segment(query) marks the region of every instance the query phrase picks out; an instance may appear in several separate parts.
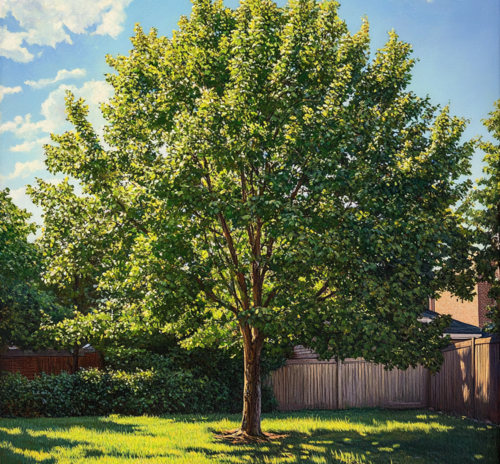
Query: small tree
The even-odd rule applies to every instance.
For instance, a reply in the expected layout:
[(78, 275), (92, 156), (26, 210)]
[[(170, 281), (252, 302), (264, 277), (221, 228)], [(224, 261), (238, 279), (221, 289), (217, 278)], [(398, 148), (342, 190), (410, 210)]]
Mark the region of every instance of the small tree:
[(245, 385), (243, 415), (239, 436), (263, 437), (260, 424), (260, 356), (265, 339), (277, 344), (286, 339), (312, 347), (324, 358), (354, 356), (404, 369), (420, 363), (436, 371), (442, 362), (443, 330), (451, 321), (444, 316), (427, 325), (417, 321), (429, 297), (446, 289), (466, 298), (475, 286), (468, 259), (470, 235), (451, 206), (464, 198), (470, 183), (457, 181), (469, 171), (474, 142), (459, 143), (466, 123), (406, 90), (415, 60), (410, 59), (411, 48), (391, 32), (388, 43), (369, 61), (368, 22), (353, 36), (338, 15), (336, 1), (292, 0), (282, 9), (269, 0), (245, 0), (235, 11), (224, 7), (221, 1), (195, 0), (190, 19), (183, 17), (172, 38), (157, 37), (155, 29), (147, 36), (137, 27), (130, 56), (107, 57), (117, 73), (106, 76), (116, 95), (102, 110), (108, 122), (104, 137), (110, 148), (105, 148), (86, 118), (88, 110), (83, 101), (67, 95), (68, 116), (76, 131), (51, 137), (58, 146), (46, 146), (47, 164), (51, 173), (63, 172), (80, 180), (87, 195), (97, 198), (104, 211), (121, 211), (120, 226), (135, 235), (127, 257), (103, 278), (109, 287), (141, 289), (143, 310), (162, 315), (169, 330), (182, 332), (193, 344), (228, 343), (237, 331), (243, 344)]
[(17, 207), (13, 202), (9, 194), (10, 189), (0, 190), (0, 285), (5, 286), (14, 282), (20, 282), (31, 279), (37, 274), (37, 250), (34, 244), (28, 241), (28, 237), (32, 234), (36, 233), (36, 225), (29, 221), (31, 214), (25, 210)]
[[(36, 188), (29, 186), (27, 190), (35, 204), (43, 208), (44, 225), (41, 236), (36, 242), (41, 251), (41, 276), (46, 286), (53, 291), (61, 305), (72, 309), (74, 315), (62, 321), (47, 320), (43, 328), (57, 347), (72, 350), (73, 358), (71, 373), (78, 371), (79, 350), (89, 341), (89, 330), (77, 322), (83, 317), (94, 313), (100, 305), (100, 301), (109, 296), (98, 288), (99, 277), (111, 267), (110, 262), (105, 260), (105, 256), (112, 256), (119, 253), (113, 245), (116, 241), (111, 238), (115, 229), (116, 223), (109, 211), (102, 212), (100, 202), (92, 197), (75, 195), (73, 186), (66, 179), (57, 186), (39, 179)], [(99, 320), (108, 321), (107, 315), (100, 315)], [(100, 332), (101, 325), (94, 323), (96, 332)]]
[(9, 188), (0, 192), (0, 350), (7, 345), (13, 345), (23, 348), (35, 349), (45, 347), (48, 341), (39, 330), (44, 313), (52, 316), (53, 320), (59, 321), (67, 315), (65, 309), (56, 303), (54, 296), (45, 290), (40, 279), (40, 268), (39, 263), (41, 255), (39, 248), (27, 239), (30, 235), (36, 233), (36, 225), (30, 222), (31, 214), (15, 205), (9, 195)]
[[(476, 243), (480, 245), (476, 254), (476, 263), (477, 273), (481, 276), (481, 280), (491, 284), (488, 296), (494, 300), (494, 304), (488, 307), (489, 311), (487, 315), (491, 319), (491, 323), (487, 324), (485, 328), (490, 331), (500, 334), (500, 145), (495, 145), (490, 142), (481, 142), (480, 146), (486, 154), (483, 160), (485, 164), (483, 172), (487, 175), (477, 181), (479, 189), (474, 189), (462, 207), (467, 219), (468, 223), (476, 232)], [(484, 121), (484, 124), (495, 139), (500, 141), (500, 100), (495, 103), (495, 110), (490, 113), (490, 118)]]

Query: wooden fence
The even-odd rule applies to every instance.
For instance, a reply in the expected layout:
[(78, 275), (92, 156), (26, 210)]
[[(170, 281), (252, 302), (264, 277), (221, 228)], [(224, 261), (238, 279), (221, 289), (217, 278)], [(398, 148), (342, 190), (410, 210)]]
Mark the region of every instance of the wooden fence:
[[(0, 372), (9, 372), (13, 373), (18, 372), (31, 380), (42, 372), (49, 374), (59, 374), (63, 371), (70, 372), (73, 360), (72, 355), (69, 351), (46, 350), (35, 352), (16, 349), (11, 349), (0, 354)], [(102, 368), (102, 361), (100, 355), (93, 349), (81, 349), (79, 352), (79, 359), (78, 366), (84, 368), (92, 368), (90, 367)]]
[(496, 423), (500, 423), (500, 337), (495, 337), (474, 340), (458, 343), (443, 350), (444, 362), (441, 371), (431, 377), (430, 396), (430, 406), (440, 410), (466, 416), (480, 420), (489, 420)]
[(500, 423), (500, 399), (499, 395), (500, 375), (500, 338), (488, 338), (481, 340), (461, 342), (444, 350), (445, 361), (439, 374), (431, 376), (427, 370), (420, 366), (415, 369), (385, 371), (382, 365), (370, 363), (360, 359), (349, 359), (337, 365), (336, 361), (320, 362), (313, 352), (302, 347), (296, 347), (294, 358), (287, 361), (285, 366), (272, 373), (267, 382), (272, 385), (281, 410), (312, 409), (340, 409), (352, 407), (373, 407), (404, 408), (433, 407), (437, 409), (470, 417)]

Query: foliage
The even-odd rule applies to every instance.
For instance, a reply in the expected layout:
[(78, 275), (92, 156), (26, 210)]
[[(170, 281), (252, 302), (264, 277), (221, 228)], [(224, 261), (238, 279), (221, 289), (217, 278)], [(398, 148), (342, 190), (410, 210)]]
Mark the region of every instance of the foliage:
[(266, 428), (286, 437), (263, 444), (231, 443), (213, 439), (213, 431), (234, 429), (239, 423), (236, 415), (179, 415), (164, 417), (124, 417), (120, 416), (36, 419), (0, 419), (0, 461), (4, 464), (32, 464), (35, 460), (57, 464), (86, 464), (93, 461), (123, 464), (131, 462), (181, 464), (197, 464), (250, 462), (258, 464), (271, 463), (321, 463), (406, 464), (471, 463), (498, 464), (497, 446), (500, 430), (497, 426), (423, 410), (400, 410), (352, 409), (339, 411), (305, 411), (264, 414), (263, 419)]
[[(133, 372), (137, 369), (151, 369), (160, 370), (165, 368), (177, 371), (189, 372), (196, 379), (208, 379), (218, 393), (219, 398), (224, 398), (223, 411), (236, 412), (241, 409), (244, 383), (243, 374), (243, 359), (239, 356), (233, 356), (226, 350), (211, 348), (196, 348), (187, 350), (177, 346), (173, 346), (163, 355), (143, 350), (127, 350), (123, 349), (113, 350), (108, 350), (105, 360), (107, 368), (124, 370), (128, 372)], [(261, 364), (261, 374), (264, 379), (274, 370), (284, 365), (286, 358), (282, 357), (274, 357), (264, 354)], [(263, 385), (262, 407), (264, 411), (270, 411), (278, 407), (273, 392), (268, 386)]]
[(194, 345), (212, 338), (224, 343), (224, 331), (250, 326), (263, 336), (274, 338), (295, 337), (319, 350), (322, 356), (359, 356), (403, 368), (420, 362), (436, 369), (435, 354), (443, 324), (439, 320), (426, 329), (416, 321), (428, 296), (448, 287), (459, 287), (455, 293), (467, 293), (474, 283), (454, 278), (468, 272), (466, 231), (450, 207), (463, 197), (469, 184), (456, 180), (469, 171), (473, 143), (459, 144), (466, 122), (450, 116), (447, 107), (436, 115), (437, 107), (405, 90), (411, 78), (411, 48), (391, 32), (387, 45), (368, 62), (368, 23), (352, 36), (338, 16), (336, 2), (292, 1), (283, 9), (268, 1), (246, 1), (236, 10), (225, 9), (221, 2), (195, 1), (190, 19), (183, 18), (172, 39), (144, 33), (137, 26), (130, 57), (107, 58), (117, 73), (106, 77), (115, 88), (115, 97), (102, 109), (108, 121), (104, 138), (111, 148), (106, 150), (86, 118), (87, 106), (68, 95), (68, 116), (76, 130), (52, 138), (59, 146), (46, 146), (48, 169), (74, 176), (123, 228), (137, 233), (126, 264), (109, 271), (108, 287), (142, 288), (144, 307), (162, 313), (173, 329), (190, 334)]
[[(473, 227), (476, 233), (476, 242), (481, 245), (477, 252), (475, 260), (477, 271), (483, 281), (491, 283), (491, 287), (488, 296), (495, 301), (494, 305), (490, 306), (488, 315), (492, 322), (485, 327), (488, 331), (500, 333), (500, 190), (500, 145), (495, 145), (490, 142), (481, 142), (480, 146), (486, 154), (483, 160), (485, 164), (483, 171), (486, 175), (477, 181), (478, 187), (471, 194), (462, 207), (467, 216), (468, 224)], [(496, 140), (500, 141), (500, 100), (495, 103), (495, 110), (490, 113), (490, 118), (484, 121), (484, 125)]]
[(60, 322), (70, 315), (68, 310), (56, 302), (54, 297), (49, 293), (38, 289), (33, 285), (25, 283), (17, 283), (4, 287), (0, 286), (0, 345), (16, 346), (23, 349), (41, 349), (52, 346), (52, 338), (44, 331), (40, 330), (48, 317), (55, 322)]
[(36, 224), (29, 222), (31, 214), (15, 205), (9, 195), (10, 189), (0, 190), (0, 286), (4, 287), (9, 283), (15, 281), (19, 282), (27, 278), (31, 278), (38, 268), (37, 261), (37, 251), (35, 246), (28, 241), (28, 237), (36, 232)]
[[(49, 417), (82, 416), (117, 414), (136, 415), (144, 414), (155, 415), (177, 413), (234, 412), (241, 409), (243, 383), (241, 379), (241, 365), (237, 376), (234, 365), (206, 375), (179, 368), (171, 361), (156, 357), (154, 367), (132, 371), (114, 370), (100, 371), (95, 369), (81, 370), (72, 376), (64, 372), (56, 376), (43, 373), (31, 381), (18, 374), (4, 374), (0, 380), (0, 415), (4, 417)], [(263, 409), (269, 411), (276, 409), (276, 402), (270, 388), (264, 388)], [(230, 377), (216, 377), (220, 373), (224, 373)]]
[[(41, 236), (37, 241), (41, 256), (41, 275), (45, 285), (54, 292), (59, 303), (73, 310), (74, 315), (58, 323), (50, 318), (45, 321), (44, 327), (46, 336), (52, 337), (53, 345), (63, 349), (68, 349), (76, 351), (90, 340), (84, 336), (84, 331), (76, 327), (78, 317), (92, 313), (98, 307), (98, 302), (107, 296), (97, 290), (97, 277), (105, 271), (107, 262), (103, 258), (103, 248), (101, 244), (104, 236), (114, 230), (108, 230), (110, 224), (92, 220), (99, 206), (90, 197), (78, 197), (74, 192), (74, 188), (66, 179), (57, 186), (39, 179), (38, 188), (34, 190), (28, 187), (27, 191), (31, 196), (32, 200), (43, 209), (44, 225)], [(109, 256), (117, 252), (111, 248), (108, 248)]]
[(36, 245), (28, 240), (29, 236), (37, 231), (34, 223), (29, 222), (31, 214), (15, 205), (9, 195), (9, 188), (0, 192), (0, 349), (7, 345), (14, 345), (24, 348), (37, 348), (44, 347), (49, 341), (45, 335), (39, 331), (40, 326), (44, 320), (44, 313), (51, 316), (54, 321), (59, 321), (68, 315), (67, 311), (56, 302), (53, 295), (41, 288), (39, 277), (40, 267), (40, 250)]

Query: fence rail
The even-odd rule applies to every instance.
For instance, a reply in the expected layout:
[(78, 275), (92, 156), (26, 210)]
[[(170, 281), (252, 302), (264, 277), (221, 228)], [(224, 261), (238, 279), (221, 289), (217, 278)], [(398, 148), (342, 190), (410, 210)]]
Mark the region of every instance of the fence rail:
[(321, 362), (313, 352), (302, 347), (295, 348), (295, 359), (289, 360), (285, 366), (271, 373), (266, 382), (272, 385), (281, 410), (314, 409), (340, 409), (352, 407), (375, 407), (404, 408), (433, 407), (440, 410), (482, 420), (500, 423), (500, 340), (497, 336), (491, 338), (461, 342), (451, 346), (443, 351), (444, 361), (441, 371), (437, 374), (431, 376), (428, 370), (420, 366), (414, 369), (385, 371), (382, 365), (367, 362), (361, 359), (349, 359), (339, 364), (333, 361)]

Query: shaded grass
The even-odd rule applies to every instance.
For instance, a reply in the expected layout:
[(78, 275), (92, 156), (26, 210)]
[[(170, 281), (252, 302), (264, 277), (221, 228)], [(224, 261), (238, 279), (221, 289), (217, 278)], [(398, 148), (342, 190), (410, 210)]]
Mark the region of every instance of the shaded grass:
[(41, 462), (46, 464), (79, 463), (191, 463), (195, 464), (212, 462), (229, 463), (418, 463), (464, 463), (473, 462), (497, 464), (499, 460), (497, 449), (500, 433), (500, 428), (423, 410), (397, 411), (366, 409), (354, 409), (341, 411), (308, 411), (264, 414), (263, 430), (289, 435), (274, 442), (258, 444), (232, 444), (216, 439), (213, 432), (237, 427), (240, 417), (232, 415), (141, 417), (126, 417), (122, 416), (44, 419), (0, 419), (0, 463), (4, 464)]

